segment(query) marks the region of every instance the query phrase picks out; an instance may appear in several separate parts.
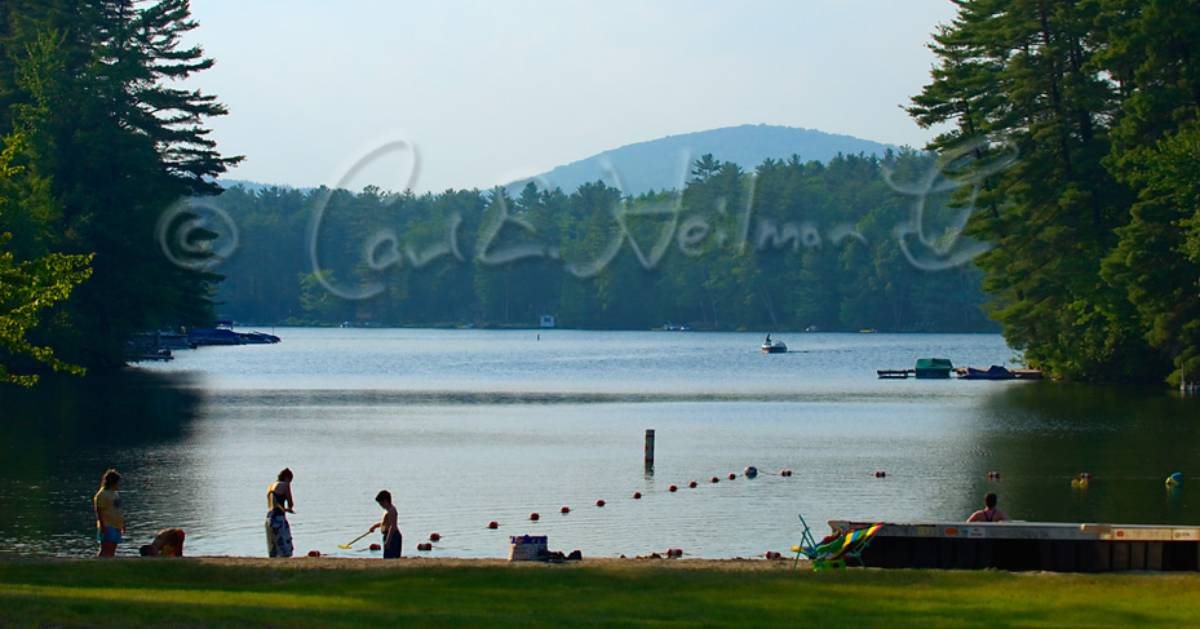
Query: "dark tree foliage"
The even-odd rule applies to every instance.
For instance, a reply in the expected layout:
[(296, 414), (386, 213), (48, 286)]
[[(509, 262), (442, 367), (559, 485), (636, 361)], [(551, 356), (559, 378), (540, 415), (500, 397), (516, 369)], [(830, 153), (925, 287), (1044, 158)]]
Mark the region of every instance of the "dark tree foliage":
[(0, 15), (0, 132), (22, 134), (29, 148), (21, 165), (47, 182), (53, 210), (40, 217), (16, 217), (26, 223), (13, 230), (13, 250), (30, 257), (53, 251), (92, 256), (92, 274), (35, 334), (52, 342), (66, 359), (106, 370), (124, 364), (125, 341), (136, 331), (211, 320), (211, 287), (219, 277), (170, 263), (155, 238), (157, 220), (180, 199), (220, 191), (211, 181), (239, 159), (220, 156), (203, 125), (204, 118), (225, 114), (225, 109), (209, 95), (178, 87), (180, 81), (213, 65), (198, 47), (185, 45), (182, 38), (195, 28), (187, 0), (6, 0)]
[[(954, 128), (936, 138), (929, 148), (942, 152), (972, 146), (971, 158), (958, 166), (965, 172), (990, 173), (974, 202), (984, 209), (972, 216), (967, 233), (995, 246), (977, 261), (985, 273), (984, 289), (992, 295), (990, 309), (1008, 339), (1033, 364), (1073, 379), (1143, 381), (1200, 377), (1200, 332), (1196, 258), (1189, 253), (1186, 226), (1197, 217), (1195, 120), (1200, 101), (1200, 3), (1193, 0), (956, 0), (959, 15), (936, 33), (931, 47), (940, 60), (928, 85), (912, 101), (909, 111), (921, 125), (952, 123)], [(989, 162), (1010, 151), (1018, 156), (1010, 168), (991, 171)]]

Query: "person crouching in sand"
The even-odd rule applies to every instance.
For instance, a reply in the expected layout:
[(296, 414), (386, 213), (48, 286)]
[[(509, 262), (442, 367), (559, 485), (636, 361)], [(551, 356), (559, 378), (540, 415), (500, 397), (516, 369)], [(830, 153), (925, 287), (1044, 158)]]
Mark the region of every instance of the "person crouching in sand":
[(139, 550), (141, 556), (182, 557), (185, 533), (181, 528), (168, 528), (159, 531), (151, 544), (141, 546)]
[(390, 492), (386, 490), (381, 490), (374, 499), (385, 512), (383, 519), (371, 526), (370, 531), (380, 530), (383, 536), (383, 559), (389, 559), (400, 558), (402, 549), (402, 535), (398, 526), (398, 512), (393, 504)]

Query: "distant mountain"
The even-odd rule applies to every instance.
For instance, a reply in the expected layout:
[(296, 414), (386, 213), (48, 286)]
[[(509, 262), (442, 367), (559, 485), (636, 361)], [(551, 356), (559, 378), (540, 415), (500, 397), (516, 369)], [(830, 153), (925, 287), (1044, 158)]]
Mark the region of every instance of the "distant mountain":
[[(237, 187), (242, 187), (248, 192), (257, 192), (265, 189), (272, 188), (293, 189), (293, 186), (262, 183), (248, 180), (234, 179), (227, 179), (221, 178), (217, 183), (223, 188), (227, 189)], [(295, 188), (303, 191), (311, 189), (309, 188)]]
[(868, 154), (883, 155), (887, 149), (896, 150), (895, 146), (844, 135), (833, 134), (811, 129), (759, 124), (737, 126), (663, 137), (659, 139), (636, 143), (605, 151), (595, 155), (510, 184), (509, 189), (516, 192), (531, 180), (544, 188), (558, 187), (567, 192), (573, 191), (583, 184), (599, 179), (610, 185), (618, 185), (626, 194), (638, 194), (652, 190), (675, 189), (681, 188), (691, 164), (701, 155), (711, 152), (718, 160), (735, 162), (749, 171), (768, 158), (785, 159), (798, 154), (802, 160), (826, 162), (838, 154)]

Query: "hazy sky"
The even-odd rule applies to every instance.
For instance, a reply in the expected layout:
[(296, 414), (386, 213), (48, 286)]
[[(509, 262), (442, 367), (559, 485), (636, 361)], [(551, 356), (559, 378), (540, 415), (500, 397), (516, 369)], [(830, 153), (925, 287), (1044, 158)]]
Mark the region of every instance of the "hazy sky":
[[(504, 1), (272, 0), (193, 0), (197, 39), (218, 64), (194, 82), (229, 105), (232, 114), (211, 123), (223, 151), (248, 158), (229, 177), (300, 186), (337, 183), (353, 163), (385, 143), (402, 139), (417, 145), (421, 162), (415, 190), (490, 186), (526, 176), (618, 146), (666, 135), (748, 123), (764, 123), (813, 128), (891, 143), (921, 145), (931, 134), (918, 128), (898, 106), (923, 86), (934, 58), (924, 45), (935, 24), (949, 20), (954, 10), (947, 0), (764, 1)], [(351, 184), (374, 183), (390, 189), (403, 189), (407, 158), (397, 154)]]

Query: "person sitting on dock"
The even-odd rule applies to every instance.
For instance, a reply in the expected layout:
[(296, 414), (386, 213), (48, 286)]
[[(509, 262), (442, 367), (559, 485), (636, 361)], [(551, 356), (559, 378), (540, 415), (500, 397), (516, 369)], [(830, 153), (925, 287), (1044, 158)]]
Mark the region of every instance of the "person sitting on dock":
[(380, 490), (375, 498), (377, 503), (385, 512), (383, 519), (371, 527), (370, 531), (380, 530), (383, 536), (383, 559), (389, 559), (400, 558), (402, 549), (402, 536), (398, 526), (398, 512), (393, 504), (390, 492), (386, 490)]
[(158, 532), (152, 543), (139, 547), (140, 556), (182, 557), (185, 533), (181, 528), (167, 528)]
[(996, 508), (997, 502), (997, 494), (990, 492), (985, 495), (984, 501), (986, 507), (971, 514), (967, 521), (970, 522), (999, 522), (1008, 520), (1007, 516)]

